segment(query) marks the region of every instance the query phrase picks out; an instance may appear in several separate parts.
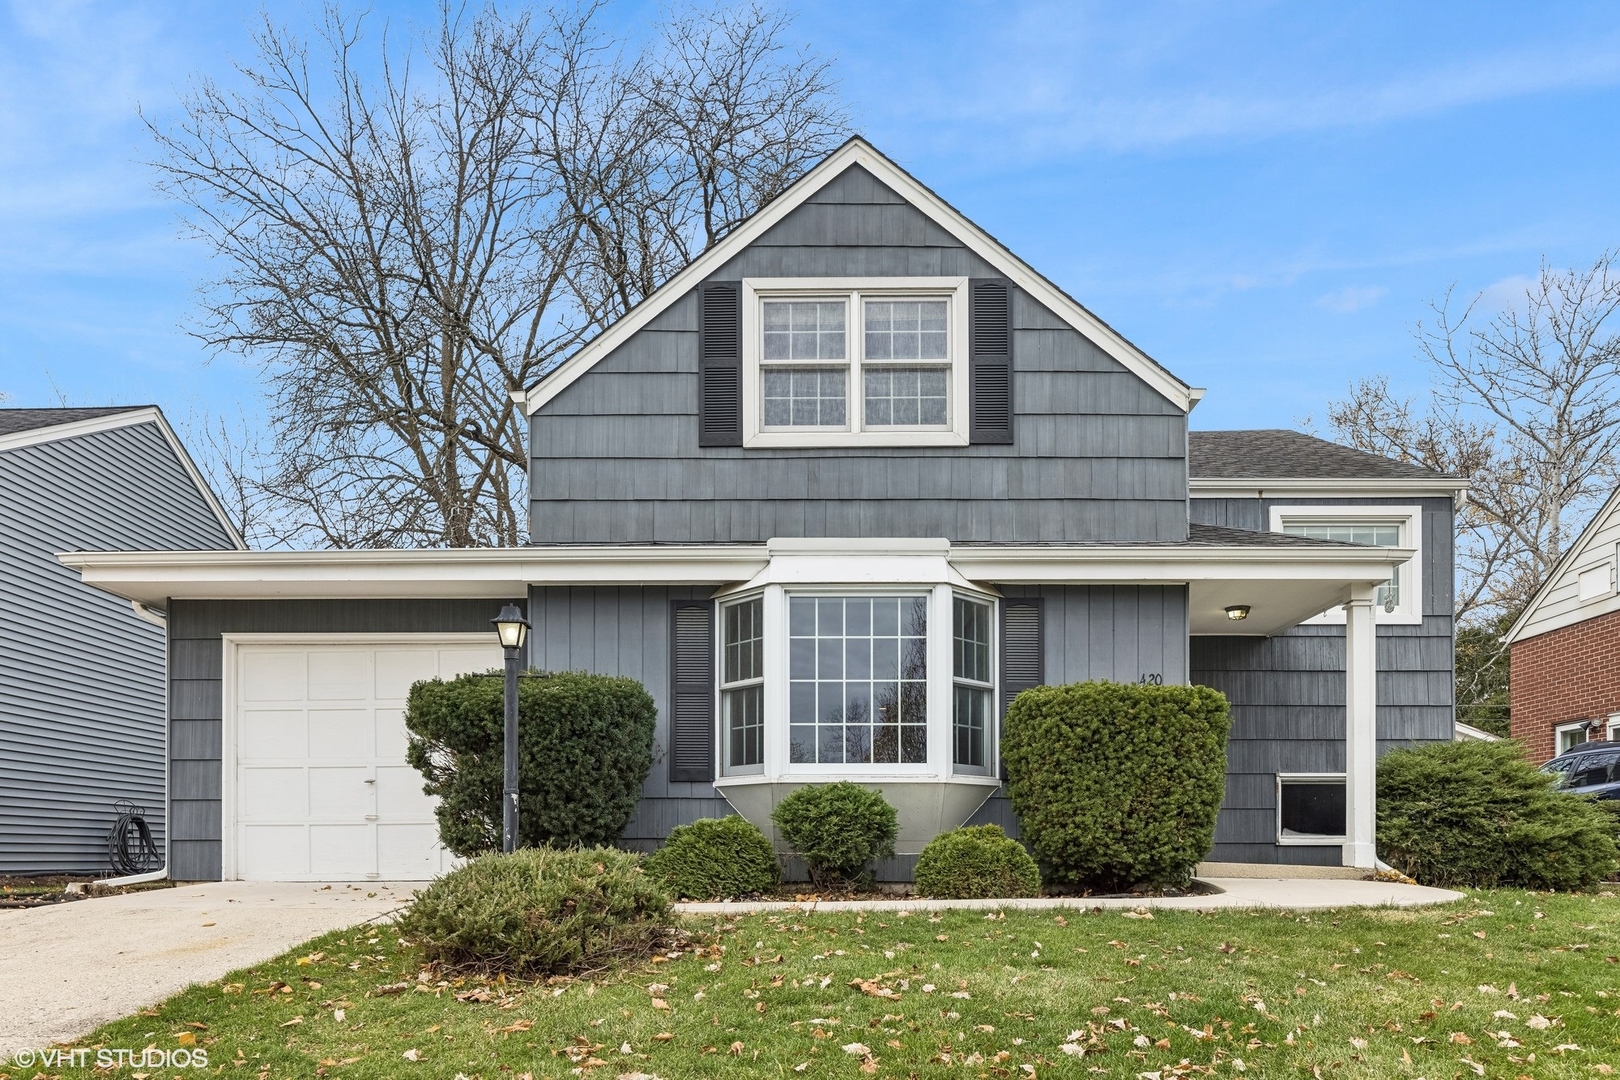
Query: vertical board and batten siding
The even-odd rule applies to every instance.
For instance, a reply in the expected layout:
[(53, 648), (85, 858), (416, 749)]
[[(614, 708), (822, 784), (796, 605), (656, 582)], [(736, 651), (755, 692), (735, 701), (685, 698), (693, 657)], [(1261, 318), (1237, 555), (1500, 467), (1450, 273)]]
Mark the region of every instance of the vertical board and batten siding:
[[(756, 542), (775, 537), (832, 536), (944, 537), (960, 543), (1125, 540), (1180, 541), (1186, 534), (1186, 417), (1179, 409), (1025, 293), (1013, 290), (1014, 434), (1012, 444), (922, 448), (743, 449), (739, 446), (699, 446), (699, 312), (697, 291), (681, 298), (531, 416), (531, 539), (533, 543)], [(778, 277), (999, 276), (995, 269), (857, 165), (842, 174), (710, 276), (715, 281)]]
[(178, 880), (217, 880), (221, 875), (222, 789), (223, 635), (249, 633), (352, 634), (419, 633), (493, 633), (491, 620), (507, 600), (392, 600), (344, 599), (340, 600), (175, 600), (169, 610), (171, 806), (172, 810), (171, 876)]
[[(1188, 684), (1190, 672), (1187, 589), (1181, 585), (1053, 585), (1036, 587), (1007, 585), (999, 587), (1006, 598), (1041, 599), (1045, 684), (1058, 685), (1095, 679), (1135, 683), (1145, 674), (1159, 674), (1164, 684)], [(1017, 837), (1017, 823), (1003, 789), (998, 790), (967, 824), (996, 824)]]
[[(1343, 771), (1345, 767), (1345, 643), (1343, 626), (1301, 626), (1269, 639), (1233, 636), (1192, 637), (1191, 681), (1223, 691), (1232, 703), (1233, 722), (1228, 751), (1227, 788), (1212, 861), (1339, 865), (1340, 846), (1276, 846), (1276, 774)], [(1377, 629), (1378, 752), (1401, 746), (1452, 739), (1454, 719), (1453, 649), (1452, 508), (1449, 499), (1250, 499), (1194, 498), (1190, 517), (1197, 523), (1266, 530), (1272, 505), (1352, 506), (1419, 505), (1423, 508), (1423, 622), (1418, 625), (1380, 625)]]
[(229, 548), (234, 545), (155, 422), (141, 424), (0, 451), (0, 696), (0, 873), (108, 871), (107, 837), (115, 817), (114, 802), (125, 798), (143, 807), (161, 849), (166, 836), (164, 743), (165, 653), (163, 629), (137, 618), (127, 601), (87, 586), (54, 556), (62, 551)]
[(671, 610), (673, 600), (706, 600), (714, 591), (712, 586), (670, 587), (534, 587), (530, 594), (529, 617), (535, 628), (531, 638), (531, 662), (542, 670), (591, 672), (629, 677), (640, 681), (658, 704), (658, 717), (655, 738), (655, 762), (645, 782), (642, 800), (622, 839), (626, 847), (647, 852), (658, 847), (674, 827), (702, 818), (724, 816), (733, 812), (711, 783), (671, 781)]

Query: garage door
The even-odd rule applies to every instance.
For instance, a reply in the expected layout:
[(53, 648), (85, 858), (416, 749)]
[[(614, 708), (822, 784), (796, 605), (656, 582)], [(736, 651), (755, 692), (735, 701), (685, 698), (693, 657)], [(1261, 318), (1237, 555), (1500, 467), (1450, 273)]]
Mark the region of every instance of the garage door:
[(234, 689), (234, 840), (236, 877), (249, 880), (426, 880), (449, 868), (453, 858), (438, 841), (433, 800), (422, 792), (423, 778), (406, 763), (405, 698), (414, 681), (499, 667), (503, 655), (495, 644), (420, 639), (398, 644), (237, 644)]

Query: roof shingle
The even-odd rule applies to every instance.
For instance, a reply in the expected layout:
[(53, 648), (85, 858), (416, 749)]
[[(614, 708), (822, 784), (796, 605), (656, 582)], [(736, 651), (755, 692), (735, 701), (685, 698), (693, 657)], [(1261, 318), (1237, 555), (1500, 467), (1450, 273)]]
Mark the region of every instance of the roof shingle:
[(1376, 455), (1286, 429), (1189, 431), (1189, 476), (1198, 479), (1450, 479), (1443, 474), (1416, 465)]
[(152, 406), (135, 405), (131, 406), (80, 408), (0, 408), (0, 435), (7, 435), (19, 432), (73, 423), (109, 415), (134, 411)]

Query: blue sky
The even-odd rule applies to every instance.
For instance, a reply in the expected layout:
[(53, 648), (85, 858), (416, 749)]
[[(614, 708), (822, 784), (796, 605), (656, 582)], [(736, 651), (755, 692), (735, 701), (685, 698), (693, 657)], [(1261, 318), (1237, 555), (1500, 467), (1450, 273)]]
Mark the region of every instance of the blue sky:
[[(1451, 287), (1507, 299), (1544, 258), (1557, 265), (1584, 264), (1620, 240), (1620, 27), (1608, 5), (1176, 3), (1082, 4), (806, 2), (795, 5), (803, 38), (832, 57), (860, 129), (880, 147), (1182, 378), (1211, 391), (1194, 415), (1194, 427), (1290, 426), (1315, 415), (1355, 377), (1384, 372), (1406, 391), (1425, 385), (1410, 335), (1428, 300)], [(136, 108), (165, 119), (192, 75), (230, 76), (229, 60), (248, 56), (249, 4), (60, 2), (0, 8), (0, 388), (18, 405), (157, 402), (181, 425), (207, 414), (257, 411), (255, 374), (234, 357), (208, 358), (183, 329), (209, 265), (201, 249), (183, 237), (142, 160), (151, 153)], [(374, 0), (374, 14), (398, 22), (430, 15), (431, 5)], [(657, 8), (629, 1), (612, 7), (611, 18), (632, 29)], [(274, 17), (306, 23), (310, 7), (273, 4)]]

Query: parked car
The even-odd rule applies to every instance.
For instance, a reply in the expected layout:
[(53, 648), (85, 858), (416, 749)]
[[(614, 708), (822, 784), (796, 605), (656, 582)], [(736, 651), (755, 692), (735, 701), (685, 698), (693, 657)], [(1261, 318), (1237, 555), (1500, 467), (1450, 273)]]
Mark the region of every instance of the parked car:
[(1580, 745), (1542, 765), (1542, 771), (1559, 776), (1559, 788), (1605, 800), (1620, 800), (1620, 743), (1596, 742)]

